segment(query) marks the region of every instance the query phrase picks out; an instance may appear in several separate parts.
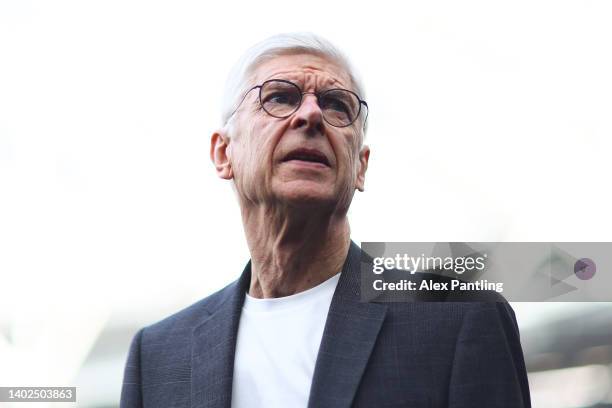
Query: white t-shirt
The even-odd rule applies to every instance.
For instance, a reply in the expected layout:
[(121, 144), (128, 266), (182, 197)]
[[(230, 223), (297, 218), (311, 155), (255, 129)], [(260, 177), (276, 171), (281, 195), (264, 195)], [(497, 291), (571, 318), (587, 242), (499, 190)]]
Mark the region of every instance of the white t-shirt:
[(240, 318), (236, 348), (232, 392), (232, 408), (289, 408), (307, 407), (316, 360), (331, 301), (340, 276), (339, 273), (317, 286), (297, 294), (281, 298), (261, 299), (253, 298), (247, 294)]

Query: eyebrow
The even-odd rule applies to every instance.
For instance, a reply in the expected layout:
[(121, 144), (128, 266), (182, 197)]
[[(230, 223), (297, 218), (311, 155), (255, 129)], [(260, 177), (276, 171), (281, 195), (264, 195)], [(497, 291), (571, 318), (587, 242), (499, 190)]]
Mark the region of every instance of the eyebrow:
[[(361, 95), (355, 90), (351, 87), (346, 87), (341, 83), (334, 79), (335, 83), (330, 86), (319, 88), (314, 92), (317, 94), (327, 91), (336, 89), (340, 89), (344, 90), (349, 91), (355, 94), (361, 102)], [(297, 81), (283, 77), (275, 76), (268, 78), (250, 88), (252, 91), (252, 89), (260, 86), (264, 83), (268, 81), (275, 80), (279, 80), (288, 81), (293, 83), (298, 86), (301, 91), (305, 93), (304, 88), (300, 82), (303, 81)]]
[[(293, 73), (293, 74), (289, 71), (281, 71), (269, 76), (264, 77), (258, 85), (266, 81), (273, 79), (277, 79), (286, 80), (294, 83), (302, 89), (304, 88), (304, 78), (306, 74), (302, 72), (297, 74)], [(351, 87), (347, 87), (342, 81), (334, 77), (330, 76), (324, 80), (326, 86), (320, 90), (323, 90), (339, 88), (350, 90), (354, 92)], [(315, 81), (316, 84), (319, 81)]]

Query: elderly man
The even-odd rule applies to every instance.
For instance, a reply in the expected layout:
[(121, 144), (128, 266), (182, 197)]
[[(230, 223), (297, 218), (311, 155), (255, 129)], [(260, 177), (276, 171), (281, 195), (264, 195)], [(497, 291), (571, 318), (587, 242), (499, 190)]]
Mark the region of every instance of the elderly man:
[(514, 314), (506, 303), (363, 303), (359, 296), (360, 249), (351, 241), (347, 213), (355, 190), (363, 191), (370, 150), (363, 142), (367, 111), (364, 92), (345, 57), (328, 42), (311, 34), (279, 35), (261, 43), (248, 52), (231, 78), (224, 114), (224, 126), (212, 135), (210, 155), (219, 178), (234, 181), (251, 258), (240, 278), (229, 286), (165, 320), (140, 330), (133, 340), (125, 371), (120, 407), (313, 407), (530, 407), (525, 369)]

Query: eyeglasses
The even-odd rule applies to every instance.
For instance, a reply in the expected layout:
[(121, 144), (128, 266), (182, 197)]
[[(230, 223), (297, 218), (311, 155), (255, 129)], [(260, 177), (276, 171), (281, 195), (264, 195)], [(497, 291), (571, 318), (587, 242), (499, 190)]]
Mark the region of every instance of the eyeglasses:
[(364, 121), (364, 128), (367, 117), (368, 104), (355, 93), (349, 90), (338, 88), (325, 90), (317, 93), (309, 92), (303, 92), (299, 86), (290, 81), (278, 79), (271, 79), (248, 90), (232, 115), (236, 112), (248, 94), (255, 89), (259, 89), (259, 102), (264, 111), (269, 115), (276, 118), (288, 118), (300, 108), (304, 95), (309, 94), (315, 95), (324, 120), (329, 124), (335, 127), (347, 127), (354, 123), (360, 115), (362, 105), (366, 106), (366, 117)]

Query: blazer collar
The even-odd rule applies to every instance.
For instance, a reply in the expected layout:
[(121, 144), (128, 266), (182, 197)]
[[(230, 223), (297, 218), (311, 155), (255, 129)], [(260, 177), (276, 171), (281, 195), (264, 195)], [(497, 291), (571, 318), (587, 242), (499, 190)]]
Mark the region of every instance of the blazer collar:
[(308, 406), (310, 408), (322, 408), (326, 407), (347, 408), (351, 406), (386, 314), (387, 307), (381, 304), (361, 302), (360, 296), (361, 250), (352, 240), (335, 293), (333, 296), (315, 366)]
[(231, 404), (233, 369), (239, 321), (245, 295), (250, 283), (250, 261), (245, 268), (240, 278), (228, 287), (226, 298), (212, 315), (194, 329), (192, 341), (191, 372), (191, 408), (230, 408)]
[[(360, 262), (361, 250), (352, 240), (349, 249), (336, 290), (333, 296), (315, 366), (308, 407), (313, 408), (331, 407), (338, 408), (346, 408), (350, 407), (386, 314), (386, 306), (380, 304), (360, 302)], [(191, 404), (192, 408), (231, 408), (233, 370), (239, 321), (245, 294), (249, 287), (251, 270), (249, 261), (240, 278), (229, 287), (226, 298), (214, 313), (193, 330), (192, 353)]]

